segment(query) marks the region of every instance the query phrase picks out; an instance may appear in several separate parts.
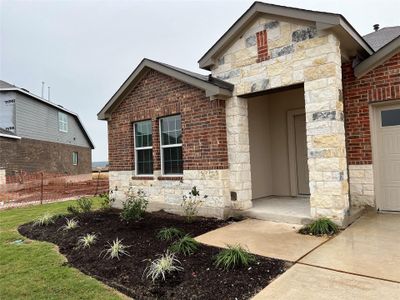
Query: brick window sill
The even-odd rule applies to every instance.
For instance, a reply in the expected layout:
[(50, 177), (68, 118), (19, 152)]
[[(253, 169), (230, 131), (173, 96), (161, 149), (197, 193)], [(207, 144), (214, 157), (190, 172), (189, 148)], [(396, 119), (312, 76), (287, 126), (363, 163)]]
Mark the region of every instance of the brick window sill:
[(159, 175), (158, 180), (164, 180), (179, 181), (183, 181), (183, 176), (160, 176)]
[(132, 176), (131, 179), (134, 180), (154, 180), (154, 177), (152, 176)]

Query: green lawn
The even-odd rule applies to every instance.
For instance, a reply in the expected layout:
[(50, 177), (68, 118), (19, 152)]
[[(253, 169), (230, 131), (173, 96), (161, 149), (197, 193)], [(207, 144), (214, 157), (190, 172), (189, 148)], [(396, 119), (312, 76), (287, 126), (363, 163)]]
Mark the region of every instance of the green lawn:
[[(47, 212), (54, 213), (65, 213), (67, 207), (72, 201), (59, 203), (47, 204), (0, 211), (0, 299), (119, 299), (126, 298), (119, 294), (98, 281), (90, 277), (83, 274), (76, 269), (62, 265), (66, 258), (59, 254), (54, 245), (46, 242), (29, 241), (18, 245), (11, 243), (18, 239), (25, 239), (17, 231), (17, 227), (21, 224), (28, 222)], [(95, 206), (99, 205), (98, 199), (94, 199)]]

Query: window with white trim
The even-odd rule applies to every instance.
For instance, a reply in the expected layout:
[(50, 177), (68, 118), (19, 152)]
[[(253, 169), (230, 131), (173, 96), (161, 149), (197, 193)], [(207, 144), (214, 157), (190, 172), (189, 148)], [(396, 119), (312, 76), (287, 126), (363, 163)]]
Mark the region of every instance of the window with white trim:
[(66, 114), (61, 112), (58, 112), (58, 119), (59, 131), (64, 132), (68, 132), (68, 118)]
[(143, 121), (134, 123), (134, 132), (135, 140), (134, 144), (135, 148), (135, 169), (136, 175), (153, 175), (153, 165), (152, 142), (152, 127), (151, 120), (146, 120), (148, 121)]
[(72, 152), (72, 164), (74, 165), (78, 165), (78, 152)]
[(161, 162), (162, 174), (167, 175), (182, 175), (183, 173), (182, 143), (181, 116), (179, 115), (175, 115), (160, 119), (160, 128)]

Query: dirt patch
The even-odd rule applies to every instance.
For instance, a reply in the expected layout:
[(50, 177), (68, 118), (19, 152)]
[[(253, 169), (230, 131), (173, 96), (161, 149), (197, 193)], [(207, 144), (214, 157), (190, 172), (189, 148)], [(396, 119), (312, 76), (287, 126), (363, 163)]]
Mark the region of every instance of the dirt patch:
[[(226, 271), (216, 268), (213, 264), (213, 258), (220, 249), (202, 245), (198, 252), (189, 257), (178, 256), (185, 271), (174, 273), (164, 282), (158, 282), (154, 284), (142, 275), (148, 263), (147, 259), (153, 259), (159, 254), (164, 253), (170, 243), (158, 240), (155, 234), (163, 227), (176, 227), (191, 235), (196, 236), (228, 224), (228, 222), (214, 219), (200, 218), (189, 224), (181, 217), (163, 212), (149, 213), (139, 222), (128, 224), (121, 221), (117, 210), (108, 212), (95, 212), (77, 217), (80, 226), (76, 229), (69, 231), (58, 230), (65, 222), (65, 218), (59, 218), (54, 224), (47, 227), (33, 227), (31, 223), (20, 226), (19, 233), (31, 239), (52, 242), (59, 246), (59, 251), (67, 257), (69, 264), (117, 289), (123, 293), (136, 299), (249, 299), (268, 284), (274, 278), (285, 271), (289, 265), (281, 260), (257, 257), (257, 262), (250, 267)], [(123, 240), (124, 245), (130, 245), (129, 252), (130, 256), (123, 256), (120, 260), (104, 258), (100, 256), (106, 245), (117, 237)], [(99, 236), (97, 243), (88, 249), (77, 249), (77, 238), (87, 233), (95, 233)]]

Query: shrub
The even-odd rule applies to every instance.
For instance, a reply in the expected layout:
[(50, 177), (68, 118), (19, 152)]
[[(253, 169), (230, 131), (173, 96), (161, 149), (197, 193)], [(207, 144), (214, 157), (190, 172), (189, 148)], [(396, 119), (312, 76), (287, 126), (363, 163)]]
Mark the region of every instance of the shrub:
[(89, 233), (79, 238), (78, 243), (81, 247), (86, 248), (88, 248), (96, 242), (97, 238), (96, 234), (89, 234)]
[(54, 224), (56, 216), (51, 214), (47, 212), (45, 214), (38, 218), (34, 221), (33, 226), (47, 226), (51, 224)]
[(78, 226), (78, 221), (77, 221), (74, 219), (66, 219), (66, 224), (64, 224), (61, 228), (61, 229), (66, 231), (77, 228)]
[(176, 271), (181, 271), (184, 269), (179, 265), (181, 264), (179, 260), (175, 258), (175, 254), (167, 251), (166, 253), (162, 255), (158, 258), (152, 261), (150, 259), (150, 264), (145, 268), (144, 274), (147, 278), (151, 278), (153, 283), (160, 278), (165, 282), (166, 275)]
[(110, 192), (99, 195), (101, 200), (101, 209), (106, 210), (111, 208), (113, 203), (115, 202), (115, 199), (113, 194), (113, 190), (110, 190)]
[(185, 235), (180, 239), (173, 243), (169, 248), (169, 250), (175, 253), (179, 253), (184, 255), (186, 256), (191, 255), (195, 252), (196, 252), (199, 246), (199, 243), (189, 235)]
[(216, 267), (221, 267), (226, 270), (227, 270), (242, 266), (247, 266), (252, 263), (256, 261), (255, 256), (251, 254), (244, 248), (240, 244), (236, 245), (227, 245), (228, 248), (222, 250), (216, 255), (215, 259), (215, 263)]
[(102, 251), (103, 252), (105, 252), (105, 257), (107, 256), (112, 259), (117, 258), (119, 261), (120, 257), (120, 256), (125, 255), (129, 256), (129, 254), (127, 250), (126, 249), (130, 247), (123, 244), (122, 245), (122, 240), (119, 240), (118, 238), (112, 242), (112, 244), (111, 245), (108, 241), (108, 248)]
[(326, 235), (331, 235), (336, 234), (339, 230), (338, 226), (332, 221), (330, 219), (326, 218), (319, 218), (310, 224), (303, 226), (299, 231), (299, 233), (304, 234), (308, 234), (317, 236)]
[(188, 196), (184, 195), (182, 201), (181, 206), (183, 209), (184, 214), (186, 218), (187, 222), (192, 222), (194, 218), (198, 215), (198, 211), (200, 207), (203, 203), (203, 199), (205, 199), (209, 196), (205, 195), (204, 195), (202, 199), (200, 196), (200, 192), (195, 185), (192, 189), (188, 194)]
[(79, 213), (79, 209), (75, 206), (73, 205), (69, 205), (67, 208), (68, 213), (72, 214), (73, 215), (77, 215)]
[(84, 197), (82, 197), (77, 200), (77, 204), (80, 211), (84, 213), (90, 212), (90, 211), (92, 207), (92, 200), (90, 198)]
[(123, 207), (122, 211), (120, 215), (123, 220), (128, 222), (130, 221), (134, 221), (138, 220), (142, 218), (146, 210), (148, 203), (147, 197), (143, 190), (139, 189), (136, 193), (131, 186), (126, 194), (128, 199), (123, 202)]
[(182, 231), (174, 227), (171, 227), (167, 228), (165, 227), (158, 231), (157, 236), (158, 239), (166, 241), (169, 241), (176, 238), (182, 237), (184, 234)]

